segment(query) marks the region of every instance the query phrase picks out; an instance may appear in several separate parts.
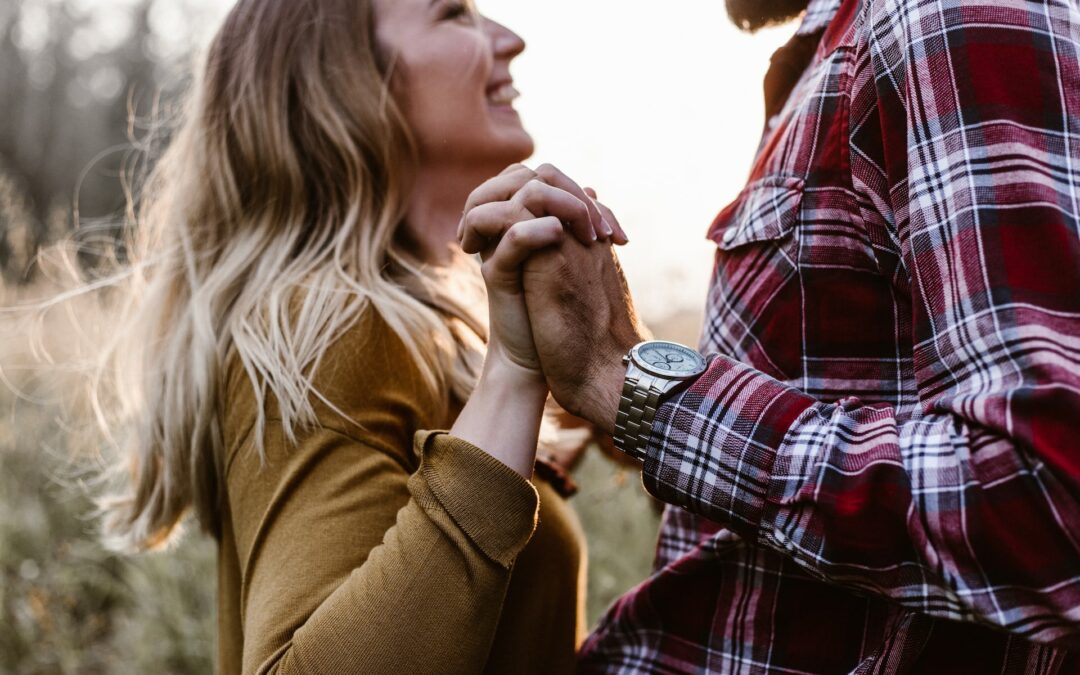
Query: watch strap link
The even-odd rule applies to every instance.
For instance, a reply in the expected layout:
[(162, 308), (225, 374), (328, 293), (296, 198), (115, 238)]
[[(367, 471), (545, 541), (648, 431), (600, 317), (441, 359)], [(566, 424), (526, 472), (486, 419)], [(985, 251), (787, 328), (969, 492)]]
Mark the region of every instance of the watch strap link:
[(613, 439), (616, 447), (623, 452), (640, 460), (645, 460), (647, 444), (651, 434), (653, 421), (663, 393), (650, 378), (637, 379), (626, 377), (615, 422), (615, 433)]

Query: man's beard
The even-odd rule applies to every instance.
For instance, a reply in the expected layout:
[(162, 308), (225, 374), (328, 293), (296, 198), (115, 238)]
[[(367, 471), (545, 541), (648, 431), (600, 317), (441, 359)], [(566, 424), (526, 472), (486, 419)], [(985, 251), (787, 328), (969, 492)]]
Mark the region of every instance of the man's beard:
[(748, 32), (752, 32), (767, 26), (783, 23), (796, 17), (807, 7), (809, 0), (726, 0), (727, 11), (732, 21), (741, 29)]

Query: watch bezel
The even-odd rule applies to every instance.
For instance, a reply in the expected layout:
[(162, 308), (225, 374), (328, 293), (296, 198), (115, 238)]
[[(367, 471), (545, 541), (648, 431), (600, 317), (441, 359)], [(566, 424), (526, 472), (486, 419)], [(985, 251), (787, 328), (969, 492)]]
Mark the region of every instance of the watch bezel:
[[(707, 370), (707, 360), (696, 350), (683, 344), (664, 340), (651, 340), (640, 343), (632, 348), (629, 356), (636, 367), (649, 375), (671, 381), (683, 381), (698, 377)], [(652, 366), (641, 357), (641, 351), (650, 345), (662, 345), (684, 349), (696, 356), (697, 360), (697, 366), (693, 371), (685, 373), (674, 373), (660, 370)]]

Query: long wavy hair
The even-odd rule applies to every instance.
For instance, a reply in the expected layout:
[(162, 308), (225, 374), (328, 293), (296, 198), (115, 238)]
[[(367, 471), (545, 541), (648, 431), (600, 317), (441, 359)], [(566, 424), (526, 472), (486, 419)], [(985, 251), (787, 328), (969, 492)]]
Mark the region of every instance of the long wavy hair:
[[(370, 0), (240, 0), (213, 40), (177, 129), (128, 210), (135, 223), (126, 249), (127, 269), (109, 316), (111, 334), (93, 378), (93, 404), (114, 448), (123, 455), (123, 489), (106, 500), (106, 533), (114, 544), (141, 551), (165, 545), (191, 511), (207, 532), (217, 535), (221, 484), (214, 455), (222, 450), (221, 390), (225, 363), (237, 355), (254, 386), (257, 399), (256, 444), (261, 454), (266, 402), (273, 401), (289, 439), (315, 421), (313, 374), (326, 350), (369, 309), (377, 311), (405, 343), (433, 391), (465, 400), (475, 384), (483, 359), (486, 317), (417, 259), (401, 228), (418, 149), (392, 96), (393, 56), (382, 52), (376, 42), (373, 9)], [(472, 286), (479, 275), (463, 258), (460, 280)]]

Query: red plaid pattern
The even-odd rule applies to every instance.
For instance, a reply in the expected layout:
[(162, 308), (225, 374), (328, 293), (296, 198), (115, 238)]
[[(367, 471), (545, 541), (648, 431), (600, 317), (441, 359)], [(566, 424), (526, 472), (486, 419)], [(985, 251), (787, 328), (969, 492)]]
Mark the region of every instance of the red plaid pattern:
[(717, 219), (710, 233), (718, 248), (702, 349), (723, 354), (689, 391), (659, 409), (643, 475), (648, 490), (671, 505), (663, 523), (654, 575), (614, 605), (582, 650), (582, 673), (1080, 673), (1080, 10), (1075, 0), (813, 0), (791, 51), (813, 38), (816, 51), (768, 127), (746, 190)]

